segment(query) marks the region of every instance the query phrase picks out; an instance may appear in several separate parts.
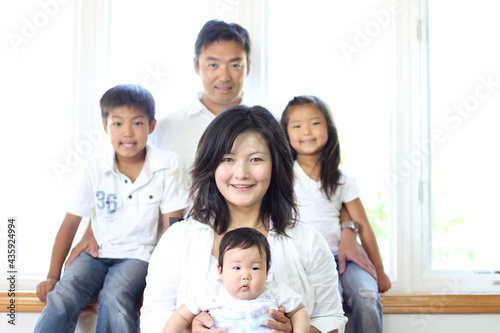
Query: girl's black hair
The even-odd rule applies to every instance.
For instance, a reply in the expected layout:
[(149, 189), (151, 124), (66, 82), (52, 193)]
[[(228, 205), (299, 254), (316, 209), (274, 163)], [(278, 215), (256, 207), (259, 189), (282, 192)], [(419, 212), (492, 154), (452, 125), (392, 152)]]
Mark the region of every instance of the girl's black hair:
[[(338, 132), (332, 117), (331, 112), (327, 104), (318, 97), (310, 95), (305, 95), (301, 96), (297, 96), (290, 100), (284, 110), (281, 117), (281, 125), (286, 135), (288, 142), (290, 142), (287, 130), (290, 107), (301, 105), (311, 104), (323, 114), (326, 120), (328, 135), (328, 139), (322, 151), (320, 159), (321, 173), (320, 171), (321, 183), (321, 189), (329, 199), (333, 196), (339, 184), (341, 173), (339, 169), (341, 161), (341, 155)], [(297, 158), (297, 152), (290, 146), (294, 160)]]
[(289, 145), (277, 119), (266, 109), (260, 106), (251, 106), (238, 105), (225, 110), (212, 121), (203, 134), (198, 145), (195, 161), (191, 170), (192, 184), (190, 195), (193, 205), (189, 215), (201, 222), (212, 226), (219, 235), (226, 232), (230, 223), (229, 209), (225, 199), (217, 188), (214, 175), (225, 154), (230, 153), (235, 139), (242, 133), (251, 132), (259, 134), (267, 144), (272, 158), (272, 173), (269, 187), (262, 201), (260, 212), (260, 217), (267, 229), (271, 228), (268, 221), (272, 220), (273, 224), (272, 229), (279, 234), (286, 235), (286, 228), (294, 225), (296, 221), (297, 211), (295, 196), (293, 188), (293, 161)]

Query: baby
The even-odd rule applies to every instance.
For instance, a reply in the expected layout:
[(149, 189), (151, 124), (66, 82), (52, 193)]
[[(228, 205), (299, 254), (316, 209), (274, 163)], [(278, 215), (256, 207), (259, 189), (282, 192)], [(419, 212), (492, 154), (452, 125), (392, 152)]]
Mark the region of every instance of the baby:
[(286, 316), (291, 320), (294, 332), (309, 332), (310, 325), (308, 311), (301, 302), (301, 296), (283, 284), (275, 281), (266, 281), (271, 261), (270, 247), (265, 236), (253, 228), (239, 228), (226, 233), (220, 242), (218, 268), (220, 279), (215, 286), (208, 286), (201, 292), (187, 298), (185, 303), (174, 312), (166, 324), (163, 333), (182, 332), (192, 321), (197, 314), (203, 311), (209, 312), (215, 324), (213, 328), (225, 328), (230, 332), (271, 332), (270, 328), (265, 325), (265, 319), (274, 320), (269, 313), (270, 308), (278, 309), (280, 306), (284, 308)]

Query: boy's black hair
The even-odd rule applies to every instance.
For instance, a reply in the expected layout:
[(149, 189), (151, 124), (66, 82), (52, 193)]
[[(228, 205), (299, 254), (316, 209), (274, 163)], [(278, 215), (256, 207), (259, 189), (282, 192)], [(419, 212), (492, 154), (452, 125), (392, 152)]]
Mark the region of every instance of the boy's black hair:
[(266, 273), (271, 263), (271, 253), (269, 243), (264, 235), (255, 229), (245, 227), (241, 228), (235, 229), (226, 233), (223, 237), (219, 246), (219, 267), (222, 272), (224, 255), (227, 251), (235, 248), (246, 249), (256, 246), (258, 249), (261, 256), (266, 258)]
[(137, 108), (143, 111), (148, 116), (149, 126), (155, 119), (155, 102), (151, 93), (146, 89), (141, 86), (132, 84), (122, 84), (109, 89), (101, 98), (100, 101), (102, 119), (106, 125), (107, 123), (107, 119), (110, 111), (115, 107), (126, 106)]
[(203, 48), (207, 47), (211, 44), (222, 40), (227, 41), (236, 41), (245, 50), (247, 58), (247, 68), (249, 63), (251, 48), (251, 41), (247, 30), (235, 23), (227, 23), (223, 21), (214, 19), (216, 20), (211, 20), (205, 23), (198, 35), (195, 44), (195, 61), (196, 67), (200, 66), (198, 60)]

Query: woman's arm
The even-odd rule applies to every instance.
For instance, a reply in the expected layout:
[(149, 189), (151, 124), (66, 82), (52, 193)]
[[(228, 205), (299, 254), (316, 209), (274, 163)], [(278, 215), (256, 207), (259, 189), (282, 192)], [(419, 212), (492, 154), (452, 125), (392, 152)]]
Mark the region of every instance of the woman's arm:
[(389, 278), (384, 270), (383, 264), (378, 246), (374, 232), (369, 222), (364, 208), (359, 198), (355, 199), (355, 200), (345, 203), (346, 208), (349, 214), (352, 218), (359, 226), (359, 234), (363, 248), (365, 249), (371, 261), (375, 267), (377, 274), (377, 281), (379, 289), (379, 292), (384, 292), (390, 289), (391, 283)]
[(183, 267), (184, 253), (184, 247), (182, 243), (185, 235), (182, 228), (176, 228), (176, 224), (170, 228), (163, 235), (157, 245), (150, 259), (146, 281), (146, 287), (144, 291), (144, 297), (140, 320), (141, 332), (161, 332), (169, 318), (176, 309), (177, 299), (177, 292), (180, 287)]
[[(311, 227), (303, 225), (301, 230), (295, 230), (293, 236), (296, 240), (297, 247), (300, 252), (300, 262), (303, 266), (306, 277), (314, 292), (313, 297), (314, 304), (312, 312), (310, 312), (311, 332), (317, 329), (322, 332), (329, 332), (338, 329), (342, 332), (348, 319), (344, 316), (341, 299), (338, 288), (338, 275), (334, 258), (324, 237)], [(309, 303), (304, 300), (304, 305)]]

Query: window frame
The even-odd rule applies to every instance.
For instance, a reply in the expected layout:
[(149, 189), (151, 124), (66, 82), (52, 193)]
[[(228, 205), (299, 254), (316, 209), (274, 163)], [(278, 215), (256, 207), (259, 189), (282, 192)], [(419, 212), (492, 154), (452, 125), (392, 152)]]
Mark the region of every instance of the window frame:
[[(392, 193), (388, 207), (389, 226), (391, 230), (391, 275), (393, 286), (390, 292), (437, 292), (441, 293), (500, 292), (500, 285), (491, 284), (491, 274), (476, 274), (471, 271), (433, 271), (429, 269), (431, 226), (431, 188), (430, 159), (420, 149), (420, 143), (430, 135), (429, 108), (427, 0), (416, 1), (401, 0), (395, 17), (393, 50), (395, 67), (393, 78), (393, 114), (391, 126), (391, 168), (389, 178), (391, 182)], [(97, 101), (108, 86), (109, 48), (111, 0), (79, 0), (75, 2), (74, 15), (75, 21), (74, 68), (75, 78), (73, 98), (74, 102), (72, 124), (73, 135), (72, 144), (74, 149), (81, 135), (95, 129), (95, 124), (100, 122)], [(238, 11), (238, 22), (247, 28), (251, 36), (253, 48), (251, 73), (245, 87), (246, 98), (251, 101), (260, 101), (264, 106), (267, 100), (268, 52), (266, 31), (269, 23), (267, 7), (268, 0), (234, 1)], [(34, 277), (17, 280), (17, 290), (33, 290), (40, 279)], [(397, 175), (407, 163), (411, 166), (409, 172)], [(0, 289), (6, 289), (7, 281), (0, 283)], [(86, 228), (87, 223), (82, 222), (81, 229)], [(79, 240), (78, 234), (74, 241)]]

